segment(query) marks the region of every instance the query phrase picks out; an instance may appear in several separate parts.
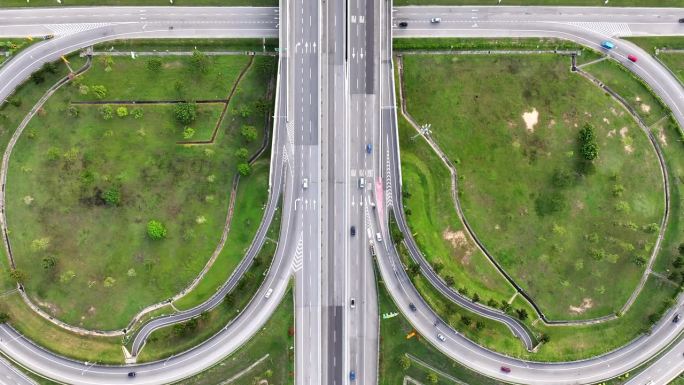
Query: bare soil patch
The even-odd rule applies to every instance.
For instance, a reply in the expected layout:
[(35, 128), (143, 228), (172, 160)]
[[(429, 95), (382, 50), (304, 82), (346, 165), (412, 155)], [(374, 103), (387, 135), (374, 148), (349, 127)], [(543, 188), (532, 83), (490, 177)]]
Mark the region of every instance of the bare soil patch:
[(594, 304), (592, 299), (590, 298), (584, 298), (579, 306), (569, 306), (569, 311), (572, 313), (577, 314), (581, 314), (585, 312), (587, 310), (592, 308)]
[(443, 231), (442, 235), (443, 239), (450, 243), (453, 249), (457, 251), (463, 251), (460, 259), (462, 263), (466, 265), (470, 263), (470, 257), (472, 253), (472, 247), (464, 231), (461, 230), (453, 232), (448, 228)]
[(539, 113), (538, 112), (535, 107), (534, 109), (533, 107), (532, 111), (523, 113), (522, 117), (525, 122), (526, 128), (529, 132), (534, 132), (534, 127), (538, 122)]

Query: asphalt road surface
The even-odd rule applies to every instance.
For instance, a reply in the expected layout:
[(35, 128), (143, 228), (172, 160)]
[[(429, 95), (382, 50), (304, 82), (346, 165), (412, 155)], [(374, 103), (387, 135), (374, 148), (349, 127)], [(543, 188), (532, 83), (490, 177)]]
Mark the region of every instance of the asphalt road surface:
[[(337, 273), (327, 277), (320, 264), (337, 259), (339, 250), (360, 250), (363, 246), (350, 241), (321, 240), (341, 228), (346, 233), (352, 221), (358, 221), (356, 237), (365, 237), (361, 225), (388, 238), (386, 215), (400, 196), (399, 150), (396, 135), (396, 112), (388, 48), (376, 50), (376, 35), (389, 37), (391, 25), (379, 16), (391, 12), (352, 1), (348, 16), (375, 15), (370, 26), (354, 26), (349, 16), (346, 33), (359, 35), (347, 37), (352, 56), (343, 79), (349, 92), (347, 112), (351, 115), (356, 100), (356, 115), (346, 118), (342, 141), (350, 150), (321, 151), (319, 132), (320, 60), (313, 43), (320, 47), (319, 17), (324, 6), (292, 0), (283, 3), (290, 8), (280, 22), (288, 36), (281, 36), (282, 49), (272, 170), (283, 169), (283, 225), (275, 261), (265, 283), (244, 312), (220, 334), (192, 350), (166, 361), (134, 367), (109, 367), (81, 363), (54, 356), (31, 344), (6, 326), (0, 327), (0, 349), (23, 365), (63, 382), (78, 384), (117, 383), (164, 383), (186, 377), (213, 365), (242, 344), (261, 327), (284, 294), (291, 272), (296, 270), (297, 347), (295, 376), (298, 384), (322, 383), (324, 367), (336, 379), (353, 365), (366, 364), (370, 355), (351, 360), (355, 338), (348, 333), (349, 361), (340, 370), (322, 362), (321, 310), (341, 304), (343, 324), (328, 325), (328, 331), (344, 330), (354, 319), (346, 304), (354, 289), (364, 296), (363, 286), (345, 285), (345, 297), (321, 294), (339, 280)], [(92, 43), (122, 37), (197, 37), (276, 36), (277, 11), (272, 8), (173, 8), (97, 8), (96, 13), (79, 9), (0, 11), (0, 35), (56, 34), (57, 38), (28, 48), (1, 69), (0, 100), (44, 62)], [(615, 35), (650, 34), (683, 34), (682, 27), (675, 22), (682, 10), (660, 9), (517, 7), (413, 7), (397, 9), (394, 21), (407, 20), (410, 27), (395, 32), (399, 36), (554, 36), (570, 39), (598, 50), (599, 41)], [(539, 384), (569, 384), (593, 382), (621, 374), (650, 357), (670, 343), (684, 326), (671, 323), (672, 310), (650, 335), (601, 357), (579, 362), (548, 364), (519, 361), (488, 351), (457, 334), (438, 319), (418, 295), (398, 263), (395, 252), (386, 242), (375, 242), (381, 275), (399, 306), (419, 332), (450, 357), (482, 373), (506, 381)], [(680, 84), (654, 60), (631, 44), (620, 40), (611, 55), (644, 79), (672, 109), (678, 122), (683, 123), (681, 105), (684, 93)], [(345, 178), (341, 188), (349, 192), (338, 199), (333, 193), (333, 214), (346, 212), (342, 227), (337, 219), (329, 229), (330, 201), (321, 205), (324, 182), (331, 186), (330, 175), (321, 175), (321, 171)], [(363, 168), (374, 177), (372, 191), (350, 192), (355, 182), (350, 171)], [(361, 223), (359, 205), (367, 208), (373, 196), (378, 207)], [(361, 153), (365, 141), (373, 142), (377, 161)], [(350, 266), (346, 277), (361, 269), (366, 257), (359, 255), (359, 269)], [(338, 153), (345, 157), (346, 169), (330, 158)], [(639, 63), (626, 62), (626, 53), (637, 54)], [(369, 107), (382, 110), (377, 124)], [(133, 369), (139, 374), (132, 382), (124, 374)], [(326, 255), (322, 246), (333, 242), (333, 253)], [(367, 366), (363, 370), (367, 384), (373, 381)], [(429, 24), (430, 17), (443, 17), (439, 25)], [(501, 364), (513, 369), (508, 375), (500, 371)], [(416, 303), (417, 312), (408, 311), (408, 302)], [(308, 325), (312, 331), (308, 337), (301, 325)], [(374, 140), (374, 127), (384, 128)], [(264, 295), (268, 288), (275, 289), (269, 299)], [(376, 93), (381, 96), (380, 104), (371, 100)], [(306, 176), (310, 182), (306, 190), (301, 183)], [(444, 343), (437, 338), (437, 332), (445, 336)], [(381, 74), (379, 84), (373, 77)], [(363, 51), (364, 59), (356, 60)], [(382, 30), (374, 33), (377, 24)]]

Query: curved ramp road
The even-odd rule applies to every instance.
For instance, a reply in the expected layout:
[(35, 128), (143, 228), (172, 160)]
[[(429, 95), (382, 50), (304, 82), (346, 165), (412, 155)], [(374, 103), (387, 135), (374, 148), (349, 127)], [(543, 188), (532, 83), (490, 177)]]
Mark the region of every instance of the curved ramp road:
[[(322, 317), (318, 281), (312, 294), (303, 289), (314, 275), (319, 273), (318, 263), (320, 213), (329, 209), (307, 208), (306, 204), (322, 194), (315, 184), (304, 193), (300, 178), (310, 174), (313, 181), (321, 181), (319, 162), (324, 151), (315, 145), (317, 128), (310, 123), (317, 113), (318, 89), (302, 81), (307, 75), (303, 69), (317, 69), (312, 45), (316, 8), (312, 7), (279, 12), (274, 8), (75, 8), (17, 10), (0, 10), (0, 35), (56, 34), (55, 38), (28, 48), (0, 69), (0, 100), (4, 100), (18, 84), (43, 63), (66, 53), (98, 42), (121, 38), (154, 37), (247, 37), (276, 36), (277, 14), (288, 15), (281, 21), (281, 58), (277, 109), (286, 113), (276, 115), (272, 162), (272, 177), (280, 170), (284, 181), (281, 237), (272, 268), (263, 286), (240, 316), (215, 337), (191, 350), (165, 361), (131, 367), (92, 366), (59, 357), (32, 344), (5, 325), (0, 326), (0, 350), (28, 368), (59, 381), (72, 384), (163, 383), (182, 379), (215, 364), (246, 341), (264, 324), (284, 294), (294, 267), (297, 272), (297, 336), (306, 333), (299, 322), (319, 327)], [(601, 40), (614, 35), (647, 34), (683, 34), (684, 30), (675, 21), (684, 10), (635, 8), (477, 7), (409, 7), (396, 9), (394, 20), (408, 20), (409, 28), (394, 31), (399, 36), (549, 36), (566, 38), (596, 49)], [(451, 330), (423, 302), (401, 267), (394, 249), (389, 249), (387, 242), (378, 242), (376, 247), (380, 272), (396, 302), (416, 329), (447, 355), (479, 372), (509, 382), (539, 384), (569, 384), (598, 382), (629, 370), (669, 345), (684, 328), (684, 323), (673, 324), (669, 319), (676, 310), (671, 310), (648, 337), (642, 337), (611, 353), (585, 361), (551, 364), (528, 362), (509, 358), (482, 348)], [(382, 54), (381, 60), (357, 61), (361, 52), (352, 51), (352, 71), (346, 72), (342, 81), (352, 87), (371, 72), (356, 71), (380, 63), (380, 136), (374, 151), (379, 151), (379, 160), (372, 162), (370, 174), (377, 178), (375, 194), (378, 209), (369, 214), (368, 227), (389, 239), (386, 211), (394, 208), (397, 215), (403, 215), (393, 202), (401, 199), (400, 188), (401, 181), (392, 70), (389, 52), (373, 51), (368, 40), (355, 42), (365, 56)], [(679, 104), (684, 98), (684, 91), (668, 72), (646, 54), (629, 43), (618, 41), (612, 56), (625, 63), (649, 84), (671, 108), (680, 124), (684, 122)], [(321, 348), (321, 336), (310, 335), (297, 340), (297, 384), (318, 384), (327, 365), (314, 357)], [(380, 22), (381, 35), (390, 38), (390, 10), (366, 19), (366, 23)], [(636, 54), (640, 60), (633, 65), (625, 60), (628, 53)], [(436, 26), (428, 23), (431, 17), (441, 17), (443, 22)], [(500, 372), (501, 364), (512, 368), (510, 375)], [(133, 369), (139, 374), (130, 381), (125, 374)], [(285, 1), (280, 7), (296, 6), (304, 3)], [(408, 310), (408, 302), (418, 304), (416, 313)], [(350, 265), (349, 276), (354, 277), (358, 268)], [(275, 289), (269, 299), (263, 297), (268, 288)], [(445, 342), (437, 339), (437, 332), (445, 335)], [(304, 102), (313, 94), (317, 97), (308, 103)], [(684, 299), (680, 298), (676, 307), (681, 307)]]

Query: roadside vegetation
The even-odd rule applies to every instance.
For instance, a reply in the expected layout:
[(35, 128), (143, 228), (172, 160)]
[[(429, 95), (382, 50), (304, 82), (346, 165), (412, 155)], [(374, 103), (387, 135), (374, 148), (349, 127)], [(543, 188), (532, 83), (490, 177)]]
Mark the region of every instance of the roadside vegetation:
[(32, 44), (30, 39), (25, 38), (23, 39), (6, 39), (0, 40), (0, 67), (14, 55), (25, 48)]
[[(605, 96), (586, 80), (569, 72), (568, 58), (551, 55), (523, 56), (408, 56), (404, 57), (407, 109), (420, 124), (432, 123), (432, 136), (455, 164), (459, 174), (459, 194), (466, 218), (495, 259), (534, 299), (549, 319), (584, 319), (613, 314), (619, 310), (636, 286), (652, 250), (663, 214), (663, 186), (656, 155), (647, 138), (620, 105)], [(414, 232), (444, 233), (442, 227), (430, 231), (412, 226)], [(606, 286), (606, 276), (621, 276), (619, 281)], [(441, 193), (449, 195), (447, 180), (434, 183), (443, 186)], [(407, 183), (408, 192), (422, 187)], [(433, 68), (429, 76), (418, 68)], [(459, 269), (459, 259), (451, 259)]]
[(279, 4), (272, 0), (171, 0), (132, 0), (62, 0), (60, 3), (56, 0), (3, 0), (1, 7), (63, 7), (86, 6), (185, 6), (276, 6)]
[(611, 0), (607, 3), (603, 0), (502, 0), (500, 3), (496, 0), (397, 0), (394, 4), (395, 6), (418, 5), (507, 5), (527, 5), (550, 6), (593, 6), (597, 7), (601, 6), (618, 7), (680, 7), (684, 6), (684, 0)]
[[(263, 128), (271, 103), (267, 95), (267, 87), (272, 78), (274, 58), (256, 57), (227, 108), (213, 145), (183, 146), (176, 142), (209, 138), (223, 107), (193, 103), (197, 99), (225, 99), (249, 59), (243, 56), (213, 57), (196, 52), (193, 56), (153, 58), (139, 58), (100, 56), (94, 58), (93, 69), (56, 93), (31, 122), (18, 142), (10, 164), (7, 188), (8, 219), (15, 260), (28, 292), (45, 311), (68, 323), (88, 328), (113, 329), (125, 327), (134, 315), (144, 307), (172, 296), (187, 286), (202, 268), (218, 243), (224, 225), (233, 177), (243, 163), (245, 176), (253, 171), (245, 161), (262, 144)], [(171, 100), (188, 99), (188, 103), (154, 105), (106, 104), (116, 100)], [(235, 253), (222, 259), (225, 279), (244, 254)], [(244, 250), (251, 241), (251, 234), (229, 242), (233, 250)], [(74, 104), (74, 100), (105, 103), (101, 105)], [(242, 202), (236, 202), (236, 212), (243, 210)]]
[[(294, 384), (294, 301), (292, 289), (289, 289), (281, 303), (262, 329), (238, 350), (213, 367), (199, 374), (177, 383), (197, 385), (206, 385), (223, 384), (232, 379), (230, 384), (241, 385), (265, 384), (264, 380), (271, 384)], [(254, 364), (256, 364), (252, 369), (242, 373)]]
[[(452, 377), (467, 384), (490, 385), (498, 384), (499, 382), (474, 372), (445, 356), (418, 334), (410, 335), (416, 332), (407, 320), (401, 314), (386, 289), (381, 279), (378, 284), (378, 302), (380, 315), (394, 313), (400, 313), (394, 317), (385, 319), (381, 317), (380, 322), (379, 382), (380, 385), (387, 385), (404, 384), (404, 377), (410, 377), (424, 384), (453, 384)], [(422, 364), (427, 364), (429, 368)], [(451, 377), (446, 377), (442, 373)]]
[(95, 45), (94, 50), (131, 53), (131, 51), (136, 52), (161, 52), (186, 51), (190, 48), (205, 52), (228, 51), (235, 51), (246, 52), (250, 51), (257, 52), (265, 51), (275, 54), (275, 50), (278, 46), (278, 39), (272, 38), (244, 38), (198, 39), (178, 39), (171, 38), (167, 39), (135, 39), (111, 41)]

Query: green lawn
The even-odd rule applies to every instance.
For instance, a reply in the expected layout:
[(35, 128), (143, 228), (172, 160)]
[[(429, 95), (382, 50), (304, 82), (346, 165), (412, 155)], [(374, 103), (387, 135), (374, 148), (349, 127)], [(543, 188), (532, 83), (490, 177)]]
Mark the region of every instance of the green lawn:
[[(414, 5), (510, 5), (528, 5), (551, 6), (604, 6), (604, 0), (503, 0), (499, 4), (497, 0), (398, 0), (393, 4), (397, 6)], [(628, 7), (632, 6), (645, 7), (680, 7), (684, 6), (684, 1), (680, 0), (610, 0), (607, 6), (622, 7)]]
[(269, 355), (266, 359), (230, 384), (251, 385), (265, 379), (270, 384), (285, 385), (294, 383), (293, 371), (294, 367), (294, 328), (294, 306), (291, 288), (284, 297), (281, 303), (262, 329), (237, 351), (215, 366), (193, 377), (188, 378), (179, 383), (197, 385), (215, 385), (232, 378), (263, 357)]
[[(28, 273), (27, 292), (47, 311), (66, 322), (89, 328), (112, 329), (124, 327), (137, 312), (147, 305), (163, 300), (183, 289), (203, 267), (218, 242), (225, 220), (230, 188), (237, 162), (235, 150), (243, 146), (252, 152), (260, 145), (264, 121), (266, 87), (272, 75), (273, 58), (259, 57), (234, 96), (214, 144), (207, 146), (183, 146), (175, 144), (182, 129), (173, 119), (168, 106), (142, 106), (143, 116), (136, 119), (132, 115), (103, 120), (97, 108), (78, 106), (78, 117), (69, 117), (65, 111), (70, 100), (93, 99), (94, 85), (105, 85), (108, 99), (174, 99), (179, 96), (168, 74), (199, 87), (185, 87), (183, 98), (226, 98), (240, 70), (248, 63), (246, 56), (209, 57), (209, 70), (202, 76), (190, 70), (189, 58), (164, 57), (161, 71), (155, 73), (147, 69), (147, 60), (116, 57), (109, 71), (100, 59), (78, 84), (58, 91), (29, 125), (14, 150), (7, 183), (7, 201), (12, 245), (18, 267)], [(152, 219), (161, 221), (167, 228), (166, 240), (152, 240), (146, 234), (146, 224)], [(254, 141), (248, 143), (240, 134), (240, 127), (246, 124), (254, 125), (259, 133)], [(197, 135), (204, 136), (201, 124), (218, 114), (203, 107), (199, 111)], [(120, 192), (119, 205), (105, 204), (105, 193), (112, 190)], [(53, 267), (43, 268), (45, 258), (56, 261)], [(229, 255), (234, 267), (242, 254)], [(85, 96), (83, 85), (89, 89)], [(239, 201), (236, 212), (242, 209)]]
[(449, 191), (450, 175), (447, 168), (424, 140), (412, 140), (414, 131), (403, 118), (399, 120), (402, 169), (402, 187), (404, 195), (404, 204), (409, 226), (420, 249), (433, 266), (443, 265), (440, 275), (454, 278), (456, 288), (467, 290), (467, 295), (471, 296), (476, 293), (486, 301), (491, 298), (498, 303), (502, 300), (508, 300), (515, 292), (514, 288), (506, 282), (493, 265), (475, 245), (459, 220)]
[(263, 39), (253, 38), (199, 39), (136, 39), (111, 41), (95, 45), (94, 51), (120, 51), (124, 52), (133, 51), (137, 52), (146, 51), (187, 51), (191, 49), (196, 49), (202, 51), (252, 51), (261, 52), (264, 48), (264, 44), (266, 52), (275, 52), (275, 48), (278, 47), (278, 39), (272, 38)]
[[(663, 214), (662, 184), (656, 156), (646, 136), (616, 102), (605, 96), (586, 80), (569, 72), (566, 58), (550, 55), (532, 56), (412, 56), (404, 57), (408, 110), (421, 123), (431, 123), (434, 137), (459, 170), (459, 191), (466, 217), (484, 244), (499, 262), (535, 300), (550, 319), (580, 319), (612, 314), (624, 304), (640, 278), (643, 268), (637, 258), (649, 258), (656, 234), (646, 226), (660, 222)], [(593, 124), (599, 146), (599, 156), (590, 167), (584, 167), (577, 150), (578, 131), (586, 123)], [(444, 233), (445, 228), (414, 229), (414, 232)], [(434, 182), (445, 187), (441, 192), (447, 197), (448, 179)], [(528, 127), (523, 118), (524, 113), (537, 122)], [(620, 280), (607, 285), (605, 278), (620, 275)], [(429, 75), (422, 68), (431, 68)]]
[(14, 55), (27, 47), (33, 43), (29, 39), (23, 38), (25, 39), (6, 39), (0, 40), (0, 66)]
[[(63, 6), (67, 7), (80, 6), (170, 6), (170, 0), (62, 0), (61, 4), (54, 0), (30, 0), (30, 4), (25, 0), (4, 0), (0, 3), (0, 7), (38, 7)], [(276, 6), (279, 4), (272, 0), (173, 0), (173, 5), (178, 6)]]
[[(185, 324), (191, 326), (186, 330), (181, 330), (179, 326), (173, 326), (161, 329), (151, 334), (144, 348), (139, 356), (139, 362), (152, 361), (165, 358), (188, 349), (200, 343), (216, 333), (227, 324), (232, 321), (241, 310), (245, 308), (261, 284), (274, 256), (276, 245), (275, 241), (267, 240), (252, 265), (221, 305), (211, 311), (204, 313), (197, 322), (191, 321)], [(260, 181), (267, 180), (269, 170), (267, 160), (262, 160), (254, 175), (248, 177)], [(268, 235), (269, 239), (277, 239), (280, 226), (280, 219), (277, 215), (269, 227)], [(248, 179), (240, 183), (246, 186), (255, 185)], [(217, 265), (221, 266), (218, 260)]]

